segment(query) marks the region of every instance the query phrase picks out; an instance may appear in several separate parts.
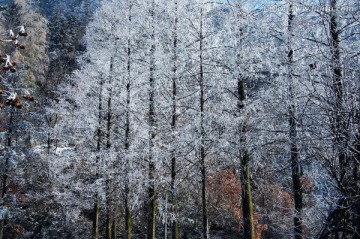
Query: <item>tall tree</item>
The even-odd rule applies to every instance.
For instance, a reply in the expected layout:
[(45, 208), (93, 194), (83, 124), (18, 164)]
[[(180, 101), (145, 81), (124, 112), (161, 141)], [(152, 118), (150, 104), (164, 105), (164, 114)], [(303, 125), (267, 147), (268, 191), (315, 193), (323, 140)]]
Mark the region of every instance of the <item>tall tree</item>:
[[(327, 166), (341, 196), (336, 203), (336, 208), (328, 214), (327, 223), (319, 235), (319, 238), (325, 238), (332, 235), (336, 238), (359, 238), (359, 226), (354, 220), (358, 219), (357, 213), (359, 206), (359, 202), (351, 198), (359, 197), (358, 173), (358, 168), (357, 153), (354, 154), (352, 148), (358, 144), (358, 138), (352, 134), (353, 128), (358, 126), (349, 122), (357, 122), (350, 112), (354, 110), (353, 106), (349, 105), (349, 98), (353, 98), (345, 87), (354, 84), (353, 73), (346, 74), (347, 71), (353, 72), (352, 67), (348, 70), (345, 70), (347, 64), (352, 65), (353, 63), (352, 57), (347, 56), (345, 51), (341, 49), (346, 47), (348, 38), (350, 42), (355, 40), (352, 28), (359, 25), (359, 19), (352, 16), (357, 12), (353, 1), (347, 1), (343, 3), (336, 0), (330, 0), (329, 5), (332, 11), (329, 12), (327, 17), (328, 23), (327, 33), (328, 39), (327, 45), (328, 49), (328, 65), (330, 72), (329, 78), (332, 80), (329, 88), (332, 98), (328, 100), (329, 105), (331, 109), (328, 113), (329, 120), (332, 136), (333, 156), (334, 160), (329, 160), (330, 165)], [(342, 12), (344, 4), (348, 9), (354, 11)], [(346, 64), (343, 58), (347, 58), (350, 62)], [(353, 49), (349, 51), (353, 53)]]
[[(128, 0), (128, 14), (127, 45), (127, 61), (126, 59), (127, 66), (126, 89), (126, 113), (125, 132), (125, 136), (124, 147), (126, 155), (130, 155), (130, 144), (131, 130), (130, 126), (131, 122), (130, 123), (131, 92), (132, 70), (132, 47), (131, 36), (132, 16), (133, 0)], [(129, 170), (129, 156), (125, 156), (125, 182), (124, 189), (125, 193), (124, 197), (125, 211), (125, 223), (126, 239), (131, 239), (132, 235), (132, 221), (130, 201), (130, 193)]]
[(251, 239), (255, 238), (253, 211), (253, 205), (251, 185), (250, 156), (248, 143), (249, 119), (249, 114), (246, 109), (247, 95), (246, 83), (251, 76), (245, 70), (245, 42), (247, 31), (247, 26), (244, 20), (247, 17), (251, 17), (249, 12), (244, 9), (244, 1), (236, 1), (234, 5), (235, 13), (234, 17), (236, 22), (234, 45), (235, 62), (233, 75), (234, 75), (236, 83), (236, 90), (234, 95), (236, 98), (236, 111), (235, 115), (242, 118), (237, 121), (237, 140), (238, 138), (237, 147), (237, 157), (240, 170), (241, 194), (242, 218), (242, 229), (243, 237), (247, 239)]
[(294, 51), (292, 42), (293, 40), (293, 30), (294, 18), (295, 16), (293, 10), (294, 6), (293, 3), (289, 3), (288, 22), (287, 34), (288, 62), (288, 74), (289, 86), (288, 90), (289, 94), (289, 101), (290, 103), (288, 111), (289, 116), (289, 128), (290, 150), (290, 155), (291, 173), (293, 186), (295, 210), (294, 215), (294, 227), (295, 239), (299, 239), (303, 238), (302, 219), (301, 217), (303, 204), (302, 201), (302, 187), (300, 179), (301, 175), (299, 159), (299, 151), (297, 143), (297, 123), (295, 102), (293, 86), (294, 70), (293, 72), (294, 64)]
[(200, 113), (200, 131), (199, 135), (200, 139), (199, 151), (201, 178), (201, 190), (202, 212), (202, 234), (204, 239), (206, 239), (209, 237), (208, 232), (209, 228), (208, 227), (208, 215), (206, 187), (206, 178), (207, 172), (205, 160), (206, 159), (205, 144), (205, 140), (206, 138), (204, 124), (205, 124), (204, 120), (204, 116), (205, 108), (204, 110), (205, 98), (205, 94), (204, 90), (205, 85), (204, 78), (204, 31), (203, 26), (205, 17), (203, 8), (200, 8), (200, 25), (198, 34), (199, 44), (199, 78), (198, 78), (200, 90), (200, 95), (199, 100), (200, 110), (199, 115)]
[[(173, 54), (172, 59), (172, 102), (172, 115), (171, 122), (172, 134), (174, 138), (177, 128), (177, 107), (178, 87), (177, 85), (179, 80), (178, 73), (179, 69), (178, 64), (179, 66), (178, 59), (178, 0), (174, 0), (173, 5), (174, 3), (173, 15), (174, 13), (173, 19), (172, 42), (173, 40), (172, 50)], [(173, 210), (173, 214), (175, 215), (175, 219), (171, 225), (172, 235), (172, 239), (177, 239), (179, 238), (177, 213), (176, 192), (175, 184), (176, 180), (177, 170), (177, 160), (175, 150), (173, 147), (171, 154), (171, 197), (170, 199), (172, 204)]]
[(155, 43), (155, 27), (156, 21), (155, 10), (155, 0), (150, 1), (149, 18), (150, 24), (149, 35), (150, 40), (149, 59), (149, 99), (148, 97), (149, 103), (148, 121), (149, 127), (149, 144), (148, 167), (148, 187), (147, 210), (147, 239), (155, 239), (156, 225), (156, 190), (155, 186), (156, 168), (154, 146), (156, 134), (156, 127), (155, 104), (155, 83), (156, 79), (155, 70), (155, 49), (156, 51)]

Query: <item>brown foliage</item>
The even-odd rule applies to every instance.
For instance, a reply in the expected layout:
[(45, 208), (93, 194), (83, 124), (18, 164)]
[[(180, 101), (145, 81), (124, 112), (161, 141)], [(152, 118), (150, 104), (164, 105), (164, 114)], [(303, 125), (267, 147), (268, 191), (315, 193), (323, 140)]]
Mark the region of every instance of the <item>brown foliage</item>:
[(313, 190), (313, 186), (309, 179), (304, 177), (301, 177), (301, 183), (303, 191), (303, 192), (307, 193), (311, 193)]
[(15, 182), (16, 183), (10, 183), (8, 186), (8, 194), (17, 194), (19, 191), (21, 187), (20, 184)]
[[(221, 228), (227, 226), (224, 224), (229, 223), (229, 215), (231, 220), (237, 227), (236, 229), (239, 233), (242, 229), (242, 221), (243, 213), (242, 215), (241, 194), (241, 184), (239, 178), (234, 169), (225, 169), (225, 170), (209, 176), (208, 181), (210, 198), (211, 198), (210, 204), (214, 207), (214, 215), (209, 215), (213, 219), (212, 223)], [(260, 239), (261, 237), (262, 231), (267, 230), (267, 225), (260, 223), (262, 216), (261, 214), (254, 212), (253, 218), (254, 222), (255, 230), (255, 238)], [(228, 216), (221, 215), (218, 219), (215, 212), (219, 210), (227, 212)], [(210, 210), (209, 214), (213, 212)]]
[(25, 231), (24, 227), (18, 224), (16, 224), (11, 226), (10, 234), (11, 238), (22, 238), (22, 237), (25, 232)]

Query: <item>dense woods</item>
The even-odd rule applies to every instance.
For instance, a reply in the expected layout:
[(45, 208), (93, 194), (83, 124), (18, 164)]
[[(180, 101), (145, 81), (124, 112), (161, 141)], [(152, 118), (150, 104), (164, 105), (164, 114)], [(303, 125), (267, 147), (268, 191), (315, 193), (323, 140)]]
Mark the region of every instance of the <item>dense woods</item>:
[(0, 239), (33, 238), (135, 239), (180, 238), (306, 239), (360, 239), (360, 31), (360, 8), (358, 0), (331, 0), (309, 1), (288, 0), (258, 1), (239, 0), (217, 1), (185, 0), (37, 0), (0, 0), (0, 172)]

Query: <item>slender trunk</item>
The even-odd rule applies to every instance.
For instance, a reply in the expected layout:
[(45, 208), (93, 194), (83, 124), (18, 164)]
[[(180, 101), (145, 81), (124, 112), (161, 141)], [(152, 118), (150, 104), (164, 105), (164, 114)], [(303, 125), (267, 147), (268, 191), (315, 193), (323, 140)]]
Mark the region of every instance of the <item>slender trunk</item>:
[(106, 239), (112, 239), (112, 225), (113, 221), (111, 217), (111, 214), (109, 213), (107, 213), (106, 224)]
[(47, 141), (47, 154), (49, 155), (50, 154), (51, 144), (51, 134), (49, 129), (48, 128)]
[(49, 155), (50, 153), (52, 141), (51, 137), (51, 133), (50, 129), (55, 127), (55, 126), (57, 122), (58, 115), (56, 114), (52, 114), (50, 115), (46, 115), (45, 118), (47, 125), (48, 129), (47, 134), (47, 154)]
[(205, 151), (205, 140), (204, 117), (204, 106), (205, 102), (204, 87), (204, 71), (203, 66), (204, 68), (203, 55), (203, 43), (204, 45), (203, 38), (204, 40), (203, 31), (203, 10), (201, 7), (200, 18), (200, 23), (199, 42), (200, 46), (199, 47), (199, 58), (200, 70), (199, 74), (200, 96), (200, 150), (199, 148), (200, 154), (200, 162), (201, 180), (202, 188), (201, 186), (202, 204), (202, 214), (203, 238), (206, 239), (208, 238), (208, 214), (207, 210), (206, 189), (206, 167), (205, 160), (206, 156)]
[[(125, 163), (125, 183), (124, 187), (125, 193), (125, 221), (126, 239), (131, 239), (131, 235), (132, 227), (131, 218), (130, 197), (129, 176), (129, 166), (128, 157), (125, 157), (126, 162)], [(130, 61), (129, 59), (128, 66), (129, 80), (126, 86), (127, 92), (127, 108), (126, 117), (125, 136), (125, 151), (127, 156), (129, 154), (130, 140), (130, 87)], [(128, 49), (128, 53), (130, 54), (130, 46)]]
[[(241, 158), (242, 174), (242, 198), (243, 220), (243, 238), (246, 239), (254, 239), (255, 234), (254, 230), (253, 219), (253, 212), (251, 188), (250, 167), (250, 159), (247, 150), (244, 150), (243, 154)], [(243, 134), (246, 134), (246, 126), (244, 126), (242, 132), (243, 130)]]
[(166, 193), (165, 198), (165, 206), (164, 221), (164, 239), (167, 239), (167, 233), (168, 235), (167, 231), (168, 217), (167, 218), (168, 214), (168, 196)]
[(112, 214), (111, 201), (111, 196), (110, 198), (111, 193), (110, 192), (111, 188), (111, 183), (109, 178), (107, 178), (106, 181), (106, 230), (106, 239), (112, 239), (112, 222), (113, 222), (112, 218)]
[[(131, 235), (132, 227), (131, 218), (130, 197), (129, 176), (129, 166), (128, 157), (125, 157), (126, 162), (125, 163), (125, 184), (124, 188), (125, 192), (125, 221), (126, 239), (131, 239)], [(125, 137), (125, 150), (127, 156), (129, 154), (130, 140), (130, 111), (129, 113), (130, 107), (130, 77), (129, 80), (126, 86), (127, 92), (127, 108), (126, 116)], [(128, 71), (130, 74), (130, 62), (129, 60)], [(130, 55), (130, 48), (128, 48), (128, 52)]]
[[(247, 124), (245, 121), (241, 127), (241, 133), (239, 145), (243, 148), (240, 153), (241, 171), (242, 198), (243, 222), (243, 239), (254, 239), (255, 234), (254, 230), (253, 217), (253, 206), (251, 188), (250, 165), (250, 158), (246, 147), (247, 143), (246, 135), (247, 133)], [(245, 106), (244, 102), (246, 98), (245, 87), (245, 83), (241, 76), (239, 76), (238, 81), (238, 108), (240, 115)]]
[[(106, 233), (106, 239), (112, 239), (112, 207), (111, 187), (112, 187), (111, 183), (110, 174), (108, 174), (106, 180)], [(111, 146), (111, 137), (112, 117), (112, 113), (111, 109), (112, 105), (112, 88), (109, 88), (109, 94), (107, 104), (107, 116), (106, 121), (107, 125), (106, 130), (106, 150), (110, 150)], [(113, 68), (114, 64), (114, 56), (112, 56), (110, 60), (110, 68), (109, 72), (110, 76), (109, 81), (109, 85), (111, 85), (112, 81)]]
[(331, 12), (330, 23), (330, 36), (331, 34), (330, 43), (331, 60), (332, 68), (332, 88), (335, 97), (333, 111), (334, 109), (333, 126), (334, 133), (335, 139), (335, 144), (337, 148), (338, 152), (339, 168), (339, 180), (341, 183), (340, 188), (345, 191), (347, 186), (344, 179), (346, 175), (347, 169), (346, 170), (347, 161), (346, 150), (345, 146), (348, 138), (346, 130), (345, 120), (344, 116), (342, 112), (343, 104), (343, 94), (342, 71), (341, 67), (340, 46), (339, 47), (340, 39), (338, 27), (336, 8), (337, 6), (337, 0), (331, 0), (331, 9), (335, 10)]
[(302, 187), (300, 178), (301, 176), (300, 166), (299, 159), (299, 154), (296, 142), (297, 133), (295, 115), (294, 109), (294, 105), (289, 106), (289, 113), (290, 135), (290, 159), (292, 171), (292, 177), (294, 197), (295, 210), (294, 221), (294, 227), (295, 239), (302, 239), (303, 237), (302, 223), (302, 219), (301, 215), (303, 206), (302, 199)]
[(108, 151), (111, 147), (111, 132), (112, 114), (111, 110), (112, 98), (112, 91), (113, 90), (109, 89), (109, 96), (107, 104), (108, 109), (107, 116), (107, 131), (106, 137), (107, 139), (106, 148)]
[(95, 193), (94, 201), (93, 214), (94, 212), (93, 219), (93, 230), (92, 235), (93, 233), (93, 239), (98, 239), (99, 237), (99, 215), (100, 211), (99, 202), (99, 198), (98, 193)]
[(128, 194), (129, 196), (129, 190), (128, 186), (126, 186), (125, 191), (125, 198), (125, 217), (126, 235), (126, 239), (131, 239), (132, 224), (131, 221), (131, 212), (129, 203), (129, 199)]
[(293, 56), (292, 41), (291, 37), (292, 35), (294, 15), (293, 12), (293, 6), (291, 3), (289, 7), (288, 24), (288, 33), (290, 36), (288, 40), (288, 64), (289, 90), (288, 88), (290, 104), (288, 111), (289, 115), (289, 127), (290, 149), (290, 158), (292, 173), (292, 177), (294, 197), (295, 210), (294, 215), (294, 229), (295, 239), (303, 239), (303, 232), (302, 219), (301, 214), (303, 209), (302, 196), (302, 187), (300, 178), (301, 174), (299, 159), (299, 152), (297, 144), (297, 135), (296, 108), (294, 103), (293, 84)]
[[(103, 81), (104, 80), (100, 79), (99, 89), (98, 108), (98, 119), (97, 140), (97, 152), (100, 152), (101, 148), (102, 134), (101, 126), (102, 118), (102, 95)], [(93, 213), (93, 223), (92, 238), (94, 239), (98, 239), (99, 237), (99, 215), (100, 211), (99, 202), (99, 197), (98, 192), (95, 192), (94, 202)], [(99, 161), (99, 155), (98, 157), (97, 155), (95, 164), (96, 170), (96, 179), (100, 178), (99, 177), (98, 167)]]
[(156, 213), (156, 199), (155, 178), (155, 174), (156, 170), (155, 161), (153, 154), (154, 147), (155, 133), (155, 126), (156, 122), (155, 115), (155, 28), (155, 21), (154, 17), (155, 5), (155, 1), (153, 0), (152, 3), (150, 16), (151, 18), (151, 36), (150, 59), (150, 67), (149, 71), (150, 75), (149, 80), (149, 138), (149, 166), (148, 164), (149, 169), (148, 180), (149, 178), (148, 193), (148, 220), (147, 235), (147, 239), (155, 239)]
[[(155, 162), (150, 162), (149, 165), (149, 179), (148, 198), (149, 202), (148, 211), (148, 228), (147, 239), (155, 239), (155, 235), (156, 211), (156, 193), (154, 179), (155, 181)], [(152, 157), (151, 160), (153, 160)]]
[[(177, 100), (177, 87), (178, 75), (177, 77), (178, 65), (177, 46), (178, 42), (177, 31), (178, 18), (177, 14), (178, 14), (177, 0), (174, 1), (175, 6), (174, 13), (175, 11), (173, 34), (173, 66), (172, 89), (172, 118), (171, 125), (173, 137), (175, 137), (176, 128), (177, 114), (177, 106), (176, 108)], [(172, 239), (178, 239), (179, 237), (178, 231), (177, 214), (176, 192), (175, 188), (176, 172), (176, 161), (175, 150), (174, 147), (172, 151), (171, 168), (171, 194), (170, 198), (174, 216), (175, 214), (175, 219), (171, 222)], [(173, 142), (174, 144), (174, 139)]]
[[(253, 207), (251, 187), (250, 166), (250, 157), (247, 148), (247, 123), (245, 120), (240, 127), (240, 131), (239, 146), (241, 149), (239, 154), (239, 158), (241, 169), (241, 181), (242, 195), (241, 199), (243, 214), (243, 239), (255, 239), (255, 234), (253, 220)], [(237, 106), (239, 115), (243, 114), (243, 111), (245, 107), (246, 93), (246, 84), (243, 76), (239, 71), (237, 74), (237, 95), (238, 101)], [(243, 32), (242, 27), (238, 24), (237, 35), (237, 57), (236, 61), (238, 72), (241, 68), (242, 54), (242, 44)], [(237, 18), (239, 22), (241, 18), (241, 12), (237, 11)]]
[[(116, 218), (114, 215), (114, 218), (112, 220), (112, 229), (111, 227), (112, 233), (112, 237), (113, 239), (117, 239), (117, 227)], [(117, 213), (117, 209), (114, 213), (116, 215)]]
[(132, 16), (132, 0), (129, 0), (128, 13), (128, 40), (127, 45), (128, 43), (127, 50), (127, 74), (126, 95), (127, 93), (126, 100), (126, 112), (125, 135), (125, 146), (124, 144), (125, 152), (125, 178), (124, 182), (125, 198), (124, 202), (125, 206), (125, 223), (126, 239), (131, 239), (132, 230), (130, 200), (129, 174), (128, 169), (129, 171), (129, 158), (128, 158), (130, 146), (130, 109), (131, 97), (130, 99), (131, 91), (130, 87), (131, 79), (131, 36), (130, 36)]
[[(201, 176), (202, 187), (201, 191), (202, 195), (202, 214), (203, 238), (206, 239), (208, 238), (208, 215), (207, 210), (206, 191), (206, 174), (205, 155), (205, 151), (203, 146), (201, 146), (200, 150), (201, 170), (202, 178)], [(201, 144), (202, 143), (205, 141), (201, 140)]]
[[(176, 172), (176, 158), (174, 157), (172, 158), (171, 169), (171, 200), (173, 208), (173, 212), (175, 216), (177, 216), (177, 211), (176, 192), (175, 186)], [(177, 218), (175, 218), (172, 222), (171, 228), (172, 232), (172, 239), (177, 239), (179, 238), (179, 234), (178, 227)]]
[[(331, 57), (332, 79), (332, 90), (334, 94), (333, 110), (334, 114), (332, 116), (332, 126), (334, 137), (334, 148), (337, 152), (338, 156), (338, 171), (337, 180), (339, 183), (339, 187), (345, 199), (344, 203), (351, 199), (351, 190), (349, 191), (351, 179), (349, 177), (351, 173), (349, 172), (348, 158), (346, 154), (348, 140), (347, 127), (345, 121), (346, 116), (344, 115), (343, 94), (343, 84), (341, 64), (340, 43), (340, 33), (338, 29), (337, 8), (337, 0), (331, 0), (330, 3), (332, 11), (330, 17), (330, 51)], [(347, 229), (351, 223), (351, 219), (347, 214), (338, 212), (336, 216), (338, 218), (337, 222), (334, 222), (334, 236), (339, 238), (348, 234), (343, 232), (343, 228)], [(342, 205), (338, 205), (338, 209), (342, 207)], [(358, 221), (353, 223), (358, 224)]]
[[(132, 228), (131, 219), (130, 198), (129, 178), (129, 174), (128, 170), (129, 166), (128, 157), (125, 157), (126, 162), (125, 163), (125, 183), (124, 187), (125, 193), (125, 221), (126, 239), (131, 239), (131, 234)], [(130, 79), (129, 77), (129, 81), (126, 86), (127, 92), (127, 110), (126, 115), (125, 136), (125, 150), (127, 156), (129, 153), (130, 141), (130, 116), (129, 112), (130, 108)]]

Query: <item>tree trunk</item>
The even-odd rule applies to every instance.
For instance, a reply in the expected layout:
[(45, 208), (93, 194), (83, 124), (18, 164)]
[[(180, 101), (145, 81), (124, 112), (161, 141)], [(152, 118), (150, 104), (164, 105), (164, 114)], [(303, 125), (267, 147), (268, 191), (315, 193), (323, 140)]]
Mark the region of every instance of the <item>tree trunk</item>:
[[(242, 198), (243, 222), (243, 239), (254, 239), (255, 234), (254, 230), (253, 219), (253, 212), (251, 187), (250, 166), (250, 158), (246, 148), (247, 142), (246, 144), (247, 125), (245, 121), (241, 127), (241, 132), (239, 144), (243, 148), (240, 153), (241, 171)], [(238, 100), (239, 98), (238, 109), (240, 114), (242, 113), (242, 109), (245, 107), (244, 102), (246, 98), (245, 87), (245, 83), (239, 75), (238, 82)]]
[[(177, 47), (178, 41), (177, 33), (178, 15), (177, 0), (175, 0), (174, 3), (175, 7), (174, 11), (175, 13), (173, 29), (173, 60), (172, 93), (172, 117), (171, 126), (173, 137), (173, 144), (175, 137), (176, 130), (177, 112), (177, 106), (176, 108), (177, 100), (177, 87), (178, 75), (177, 71), (178, 65)], [(177, 212), (176, 191), (175, 187), (176, 173), (177, 167), (176, 169), (176, 164), (175, 147), (173, 147), (171, 154), (172, 154), (171, 165), (171, 194), (170, 198), (172, 206), (172, 211), (176, 218), (171, 222), (172, 239), (178, 239), (179, 237), (178, 233)]]
[(290, 139), (290, 148), (291, 152), (290, 153), (290, 157), (292, 172), (292, 177), (294, 197), (295, 208), (294, 223), (294, 227), (295, 239), (303, 239), (302, 221), (301, 216), (303, 206), (302, 199), (302, 187), (300, 178), (301, 174), (299, 160), (298, 158), (299, 154), (297, 146), (295, 139), (297, 136), (295, 116), (294, 110), (294, 106), (292, 104), (289, 109)]
[[(106, 239), (112, 239), (112, 206), (112, 189), (111, 178), (110, 180), (111, 175), (109, 174), (108, 173), (106, 180), (106, 191), (105, 189), (106, 197)], [(109, 94), (107, 104), (107, 112), (106, 125), (107, 123), (106, 132), (106, 150), (110, 150), (111, 148), (111, 138), (112, 116), (112, 88), (109, 88)], [(112, 78), (114, 63), (114, 56), (112, 56), (110, 60), (109, 79), (109, 84), (110, 86), (112, 82)], [(116, 48), (116, 44), (115, 42), (115, 46)]]
[[(251, 187), (250, 166), (250, 158), (247, 149), (247, 136), (246, 138), (247, 130), (247, 124), (246, 120), (239, 125), (240, 131), (239, 147), (241, 148), (239, 154), (239, 158), (241, 170), (241, 179), (242, 197), (243, 223), (243, 239), (255, 239), (255, 234), (253, 220), (253, 212)], [(243, 109), (245, 108), (246, 92), (246, 84), (243, 76), (240, 72), (237, 72), (237, 106), (239, 115), (243, 114)], [(237, 57), (236, 62), (238, 71), (241, 69), (242, 54), (242, 41), (243, 33), (242, 28), (240, 25), (241, 13), (239, 10), (237, 13), (237, 19), (238, 23), (237, 30)]]
[(110, 213), (107, 213), (106, 224), (106, 239), (112, 239), (112, 223), (113, 223)]
[[(243, 220), (243, 238), (246, 239), (254, 239), (255, 234), (254, 230), (253, 219), (253, 212), (251, 188), (250, 167), (249, 156), (246, 150), (243, 153), (241, 160), (242, 172), (242, 198)], [(244, 133), (246, 132), (244, 128), (243, 132)], [(245, 128), (246, 126), (243, 127)]]
[[(132, 227), (131, 213), (130, 202), (129, 171), (129, 161), (128, 157), (125, 157), (125, 183), (124, 187), (125, 193), (125, 198), (124, 202), (125, 206), (125, 223), (126, 239), (131, 239)], [(126, 115), (125, 136), (125, 149), (126, 155), (129, 155), (130, 141), (130, 92), (130, 58), (128, 61), (128, 69), (129, 77), (128, 82), (126, 86), (127, 92), (127, 101), (126, 105), (127, 110)], [(128, 57), (130, 57), (130, 46), (129, 44), (128, 51)]]
[[(129, 199), (130, 201), (129, 172), (129, 166), (128, 157), (125, 157), (125, 183), (124, 187), (125, 193), (125, 221), (126, 239), (131, 239), (132, 224), (131, 223), (131, 213), (130, 204)], [(125, 132), (125, 149), (126, 155), (129, 155), (130, 139), (130, 92), (130, 77), (129, 80), (126, 86), (127, 92), (127, 102), (126, 104), (127, 106)], [(130, 66), (128, 66), (128, 70), (130, 74)], [(129, 51), (130, 53), (130, 48)]]
[[(346, 116), (344, 115), (343, 94), (342, 69), (341, 70), (340, 40), (340, 34), (338, 29), (337, 10), (337, 0), (331, 0), (331, 9), (332, 9), (330, 17), (330, 49), (331, 57), (332, 79), (332, 90), (334, 94), (333, 111), (334, 112), (331, 118), (334, 140), (334, 148), (337, 152), (338, 156), (338, 163), (339, 167), (337, 177), (338, 185), (345, 199), (351, 197), (351, 193), (349, 193), (349, 186), (350, 181), (348, 177), (348, 158), (346, 154), (346, 146), (348, 143), (347, 127), (345, 121)], [(342, 232), (342, 228), (348, 228), (351, 223), (351, 219), (344, 213), (338, 213), (338, 222), (333, 222), (336, 227), (333, 234), (337, 237), (347, 233)], [(358, 221), (353, 223), (358, 224)], [(340, 208), (342, 205), (338, 205)]]
[[(98, 110), (98, 119), (97, 140), (97, 152), (100, 152), (101, 148), (102, 140), (102, 132), (101, 128), (102, 116), (102, 97), (103, 83), (103, 79), (100, 79), (99, 87)], [(93, 213), (93, 229), (92, 238), (94, 239), (98, 239), (99, 237), (99, 212), (100, 214), (99, 197), (98, 192), (95, 192), (94, 202)], [(98, 157), (97, 155), (95, 164), (96, 170), (96, 179), (100, 178), (99, 177), (98, 167), (99, 161), (99, 155)]]
[(156, 198), (155, 181), (154, 183), (155, 177), (155, 163), (150, 161), (149, 166), (149, 179), (148, 198), (149, 202), (148, 203), (148, 228), (147, 239), (155, 239), (156, 213)]
[(128, 194), (129, 196), (129, 190), (128, 186), (126, 186), (125, 191), (125, 198), (125, 219), (126, 235), (126, 239), (131, 239), (132, 226), (131, 219), (131, 212), (129, 204), (129, 199)]
[(302, 187), (300, 178), (301, 174), (299, 159), (299, 152), (297, 144), (297, 134), (296, 109), (294, 101), (295, 101), (293, 90), (293, 58), (294, 52), (292, 48), (292, 44), (293, 24), (294, 17), (293, 10), (293, 6), (291, 3), (289, 7), (288, 24), (288, 33), (289, 37), (288, 42), (288, 63), (289, 91), (289, 97), (290, 105), (288, 110), (289, 124), (290, 153), (290, 160), (292, 173), (292, 177), (294, 197), (295, 208), (294, 217), (294, 231), (295, 239), (303, 239), (303, 232), (302, 219), (301, 214), (303, 209), (302, 196)]
[(111, 187), (111, 183), (109, 178), (107, 178), (106, 181), (106, 230), (105, 228), (106, 234), (106, 239), (112, 239), (112, 215), (111, 200), (111, 191), (110, 193)]
[(154, 17), (155, 5), (155, 1), (153, 0), (150, 12), (151, 22), (152, 26), (151, 32), (150, 63), (150, 67), (149, 71), (150, 75), (149, 80), (149, 159), (148, 157), (149, 162), (148, 166), (149, 168), (149, 172), (148, 177), (149, 181), (148, 190), (148, 220), (147, 235), (147, 239), (155, 239), (156, 213), (156, 198), (155, 179), (155, 175), (156, 169), (154, 155), (153, 155), (155, 135), (155, 126), (156, 122), (155, 115), (155, 28), (155, 21)]
[(339, 47), (340, 39), (338, 27), (336, 8), (337, 8), (337, 0), (331, 0), (331, 9), (335, 10), (331, 12), (330, 23), (330, 36), (331, 34), (330, 43), (331, 60), (332, 68), (332, 89), (335, 97), (333, 109), (335, 114), (332, 119), (333, 123), (333, 128), (335, 140), (335, 147), (337, 147), (339, 164), (339, 174), (338, 178), (341, 184), (339, 187), (346, 191), (347, 186), (345, 177), (347, 173), (347, 169), (346, 167), (348, 158), (346, 155), (346, 150), (345, 145), (347, 144), (348, 136), (345, 123), (346, 122), (345, 117), (343, 111), (343, 94), (342, 71), (341, 67), (340, 46)]
[[(337, 205), (337, 208), (330, 213), (326, 221), (326, 224), (318, 238), (360, 238), (359, 214), (360, 210), (359, 199), (358, 168), (359, 160), (357, 162), (358, 152), (351, 155), (346, 152), (351, 150), (350, 145), (349, 129), (347, 125), (348, 117), (347, 108), (344, 104), (343, 93), (343, 82), (340, 47), (340, 35), (341, 31), (338, 29), (337, 8), (337, 0), (331, 0), (330, 3), (331, 12), (330, 13), (329, 31), (330, 39), (330, 63), (332, 74), (332, 83), (331, 88), (333, 95), (333, 99), (330, 111), (330, 124), (333, 136), (333, 148), (336, 153), (337, 161), (334, 165), (329, 165), (334, 172), (333, 176), (342, 195)], [(357, 138), (355, 143), (358, 143), (359, 138)]]
[[(171, 167), (171, 201), (173, 208), (173, 212), (176, 217), (177, 215), (177, 211), (176, 192), (175, 186), (176, 172), (176, 158), (174, 157), (172, 158)], [(178, 227), (177, 218), (175, 218), (171, 225), (172, 237), (172, 239), (178, 239), (179, 237)]]
[(99, 204), (99, 197), (97, 193), (95, 195), (95, 199), (93, 211), (93, 229), (92, 236), (93, 234), (93, 239), (98, 239), (99, 237), (99, 215), (100, 211)]
[(206, 239), (208, 238), (208, 214), (207, 210), (206, 189), (206, 165), (205, 160), (206, 156), (205, 151), (205, 140), (204, 117), (204, 106), (205, 102), (204, 87), (204, 75), (203, 50), (204, 52), (203, 46), (204, 42), (203, 41), (204, 38), (203, 33), (203, 9), (201, 8), (200, 22), (199, 41), (200, 46), (199, 47), (199, 58), (200, 70), (199, 74), (200, 96), (200, 150), (199, 148), (200, 154), (200, 162), (201, 180), (202, 188), (201, 186), (202, 204), (202, 214), (203, 238)]
[[(112, 230), (111, 228), (112, 232), (112, 237), (113, 239), (117, 239), (117, 227), (116, 218), (115, 216), (112, 220)], [(117, 214), (117, 210), (113, 213), (116, 214)]]
[(132, 16), (132, 0), (129, 0), (128, 13), (128, 31), (129, 37), (128, 35), (127, 58), (127, 73), (126, 96), (126, 112), (125, 135), (125, 146), (124, 144), (125, 152), (125, 183), (124, 187), (125, 193), (125, 198), (124, 202), (125, 206), (125, 223), (126, 239), (131, 239), (132, 229), (131, 210), (130, 205), (130, 201), (129, 172), (129, 160), (127, 156), (131, 153), (129, 152), (130, 146), (130, 119), (131, 87), (130, 89), (131, 83), (131, 40), (130, 36)]

